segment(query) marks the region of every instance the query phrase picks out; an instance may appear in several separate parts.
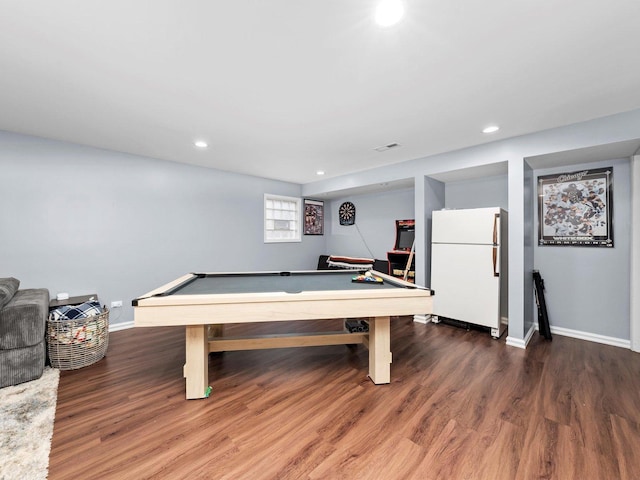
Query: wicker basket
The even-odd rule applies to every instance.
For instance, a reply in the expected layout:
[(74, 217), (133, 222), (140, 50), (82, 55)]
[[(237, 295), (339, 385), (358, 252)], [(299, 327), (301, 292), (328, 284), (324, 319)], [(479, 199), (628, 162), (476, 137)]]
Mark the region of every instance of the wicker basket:
[(81, 368), (93, 364), (105, 356), (108, 345), (108, 324), (109, 310), (105, 308), (102, 314), (70, 320), (49, 320), (47, 335), (49, 356), (52, 367), (64, 370), (71, 370)]

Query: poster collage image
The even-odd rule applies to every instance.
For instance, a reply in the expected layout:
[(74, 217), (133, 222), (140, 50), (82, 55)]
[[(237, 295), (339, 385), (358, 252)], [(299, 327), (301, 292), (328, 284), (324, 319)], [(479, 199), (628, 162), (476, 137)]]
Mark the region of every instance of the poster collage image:
[(556, 175), (542, 176), (538, 178), (539, 221), (539, 245), (557, 245), (613, 247), (612, 212), (612, 168), (603, 168)]

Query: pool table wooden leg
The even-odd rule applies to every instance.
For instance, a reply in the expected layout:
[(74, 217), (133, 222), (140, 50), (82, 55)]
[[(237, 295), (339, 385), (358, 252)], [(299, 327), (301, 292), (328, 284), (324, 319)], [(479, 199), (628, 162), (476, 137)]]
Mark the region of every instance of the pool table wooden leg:
[(195, 325), (193, 326), (186, 326), (186, 331), (185, 335), (186, 343), (186, 357), (184, 369), (184, 376), (186, 380), (186, 398), (190, 399), (205, 398), (208, 385), (208, 350), (207, 325)]
[(390, 383), (390, 365), (392, 358), (390, 347), (390, 316), (384, 317), (377, 317), (369, 319), (369, 376), (374, 384), (383, 384)]

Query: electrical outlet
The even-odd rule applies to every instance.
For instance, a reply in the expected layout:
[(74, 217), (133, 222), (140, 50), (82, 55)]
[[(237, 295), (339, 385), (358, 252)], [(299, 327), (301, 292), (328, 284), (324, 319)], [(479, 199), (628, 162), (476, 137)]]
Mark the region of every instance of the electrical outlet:
[(123, 306), (123, 305), (122, 301), (112, 301), (111, 304), (111, 308), (118, 308)]

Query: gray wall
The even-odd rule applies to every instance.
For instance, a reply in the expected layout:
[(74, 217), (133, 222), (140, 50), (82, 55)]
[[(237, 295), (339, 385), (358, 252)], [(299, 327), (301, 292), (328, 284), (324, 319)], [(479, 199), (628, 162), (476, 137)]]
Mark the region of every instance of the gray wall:
[[(413, 189), (386, 192), (346, 197), (330, 201), (327, 213), (327, 222), (330, 226), (326, 245), (328, 254), (382, 259), (386, 260), (388, 251), (392, 250), (395, 243), (395, 220), (408, 219), (414, 219), (414, 193)], [(356, 206), (356, 225), (350, 226), (339, 226), (338, 211), (340, 204), (345, 201), (351, 201)]]
[[(627, 143), (634, 145), (640, 137), (640, 108), (632, 111), (517, 137), (499, 139), (493, 142), (456, 151), (442, 153), (339, 177), (330, 178), (304, 185), (302, 191), (304, 195), (315, 196), (410, 178), (415, 178), (417, 196), (415, 211), (417, 230), (422, 232), (427, 228), (422, 224), (427, 218), (426, 203), (421, 201), (424, 197), (423, 176), (435, 177), (457, 170), (490, 170), (497, 164), (506, 162), (508, 170), (509, 228), (509, 327), (508, 344), (524, 348), (532, 331), (528, 328), (534, 320), (533, 298), (531, 294), (532, 246), (529, 232), (531, 220), (528, 213), (531, 193), (532, 173), (525, 164), (536, 157), (581, 151), (591, 155), (596, 152), (620, 151), (619, 147)], [(416, 266), (417, 279), (425, 277), (424, 266), (420, 261)], [(597, 158), (621, 158), (622, 154), (612, 155), (606, 154)], [(555, 164), (562, 164), (566, 155), (560, 155)]]
[[(613, 198), (614, 248), (537, 246), (537, 230), (534, 229), (534, 248), (535, 268), (539, 270), (545, 282), (545, 296), (551, 326), (627, 340), (630, 340), (630, 293), (629, 282), (630, 276), (631, 204), (630, 159), (621, 159), (555, 168), (535, 170), (536, 185), (538, 176), (613, 166)], [(535, 207), (536, 226), (538, 224), (538, 211)]]
[[(626, 340), (630, 340), (629, 323), (629, 274), (631, 207), (630, 174), (629, 159), (622, 159), (535, 170), (532, 174), (534, 180), (526, 179), (527, 186), (536, 186), (538, 176), (610, 166), (614, 165), (614, 233), (615, 247), (611, 249), (580, 247), (569, 247), (537, 246), (538, 209), (535, 204), (536, 192), (529, 194), (535, 201), (525, 205), (526, 233), (525, 245), (533, 245), (533, 263), (545, 280), (548, 310), (551, 326)], [(499, 176), (445, 183), (445, 208), (470, 208), (499, 206), (508, 210), (506, 176)], [(525, 292), (533, 292), (531, 281), (527, 278)], [(527, 323), (525, 332), (530, 328)]]
[(502, 175), (500, 176), (493, 176), (463, 181), (449, 182), (445, 184), (445, 204), (446, 208), (454, 209), (471, 208), (500, 207), (508, 211), (508, 175)]
[(523, 224), (524, 234), (523, 244), (524, 250), (524, 269), (523, 288), (525, 299), (523, 308), (534, 312), (530, 315), (524, 315), (524, 333), (533, 331), (534, 325), (537, 321), (537, 307), (535, 303), (534, 282), (532, 273), (535, 268), (534, 246), (537, 244), (533, 237), (535, 233), (535, 221), (534, 210), (537, 193), (535, 189), (534, 170), (525, 162), (523, 166), (523, 198), (524, 202), (523, 206), (524, 220)]
[(129, 155), (0, 131), (0, 276), (13, 276), (20, 279), (22, 287), (45, 287), (54, 296), (59, 292), (67, 292), (71, 295), (98, 293), (102, 302), (108, 305), (114, 300), (123, 300), (124, 308), (111, 314), (111, 323), (132, 322), (133, 314), (130, 303), (133, 298), (190, 271), (234, 271), (296, 269), (316, 268), (318, 255), (325, 251), (325, 236), (303, 236), (302, 243), (268, 244), (263, 243), (263, 194), (268, 193), (300, 197), (299, 185)]
[(422, 212), (423, 217), (421, 222), (417, 221), (416, 226), (416, 252), (418, 256), (418, 261), (423, 256), (422, 266), (416, 262), (416, 284), (426, 286), (431, 286), (431, 254), (432, 232), (432, 216), (433, 212), (445, 208), (446, 186), (443, 182), (438, 181), (432, 178), (425, 176), (416, 180), (416, 212)]

